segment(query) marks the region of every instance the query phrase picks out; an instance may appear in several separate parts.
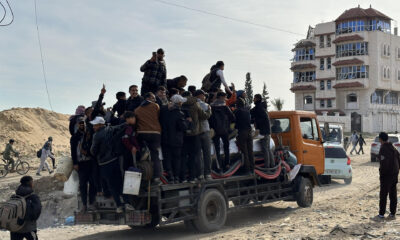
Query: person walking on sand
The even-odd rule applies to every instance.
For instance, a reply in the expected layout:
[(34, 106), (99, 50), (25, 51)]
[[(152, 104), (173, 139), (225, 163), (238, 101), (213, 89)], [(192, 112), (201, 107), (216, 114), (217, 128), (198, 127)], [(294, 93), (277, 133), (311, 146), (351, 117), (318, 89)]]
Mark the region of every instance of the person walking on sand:
[(389, 195), (390, 203), (390, 213), (389, 218), (394, 219), (396, 214), (397, 206), (397, 187), (399, 170), (400, 160), (399, 153), (393, 145), (388, 140), (388, 134), (382, 131), (379, 135), (379, 139), (381, 146), (378, 157), (380, 164), (379, 172), (380, 176), (380, 192), (379, 211), (379, 215), (374, 218), (377, 219), (383, 219), (386, 211), (387, 195)]
[[(55, 158), (51, 151), (52, 149), (52, 144), (53, 138), (51, 137), (49, 137), (42, 149), (42, 151), (40, 159), (40, 165), (38, 169), (36, 174), (37, 176), (41, 176), (40, 172), (43, 168), (44, 167), (49, 171), (49, 175), (53, 173), (53, 170), (50, 170), (49, 166), (47, 163), (47, 157), (50, 157), (51, 159), (55, 159)], [(54, 166), (53, 167), (54, 169)]]
[(361, 151), (363, 155), (364, 154), (363, 145), (366, 144), (366, 143), (363, 137), (362, 138), (362, 134), (360, 134), (358, 141), (359, 147), (359, 151), (356, 153), (359, 155)]
[(358, 138), (359, 138), (356, 131), (354, 131), (352, 135), (350, 140), (353, 146), (351, 151), (350, 152), (351, 156), (353, 152), (354, 150), (357, 154), (356, 146), (357, 148)]

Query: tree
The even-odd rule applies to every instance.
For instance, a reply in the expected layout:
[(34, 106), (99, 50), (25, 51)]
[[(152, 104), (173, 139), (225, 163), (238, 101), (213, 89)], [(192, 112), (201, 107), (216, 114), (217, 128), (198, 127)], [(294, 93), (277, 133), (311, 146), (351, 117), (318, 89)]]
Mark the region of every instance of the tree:
[(245, 89), (247, 100), (250, 104), (253, 102), (253, 93), (252, 82), (251, 77), (249, 72), (246, 74)]
[(261, 93), (263, 101), (266, 103), (268, 110), (270, 106), (269, 103), (269, 93), (266, 86), (266, 83), (264, 82), (263, 86), (262, 95)]
[(277, 111), (281, 111), (283, 107), (284, 101), (284, 100), (280, 98), (276, 98), (271, 102), (273, 106), (274, 106)]

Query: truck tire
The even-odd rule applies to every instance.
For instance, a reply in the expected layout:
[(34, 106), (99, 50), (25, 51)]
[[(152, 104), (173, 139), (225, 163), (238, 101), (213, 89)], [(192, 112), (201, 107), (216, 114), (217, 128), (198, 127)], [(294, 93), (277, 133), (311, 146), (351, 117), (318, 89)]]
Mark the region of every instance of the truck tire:
[(197, 218), (193, 220), (195, 228), (201, 232), (205, 232), (206, 233), (216, 231), (223, 227), (226, 221), (227, 215), (227, 207), (225, 199), (221, 192), (215, 189), (207, 189), (201, 198), (198, 203), (198, 214)]
[(345, 184), (351, 184), (352, 181), (352, 177), (344, 179)]
[(303, 208), (312, 206), (313, 200), (313, 186), (310, 180), (310, 179), (303, 177), (302, 176), (297, 197), (297, 203), (299, 207), (303, 207)]

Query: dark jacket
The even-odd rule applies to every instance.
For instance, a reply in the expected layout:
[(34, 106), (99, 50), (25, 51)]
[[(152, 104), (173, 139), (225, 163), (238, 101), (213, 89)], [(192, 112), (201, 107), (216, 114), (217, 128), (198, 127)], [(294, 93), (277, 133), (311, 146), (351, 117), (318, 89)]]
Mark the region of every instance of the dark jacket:
[(186, 132), (187, 137), (188, 136), (195, 136), (200, 134), (200, 121), (205, 120), (209, 118), (209, 114), (208, 114), (204, 111), (203, 110), (200, 105), (197, 101), (197, 98), (193, 97), (187, 97), (187, 101), (182, 105), (182, 110), (184, 113), (186, 117), (190, 117), (192, 120)]
[(79, 118), (83, 118), (85, 116), (83, 115), (74, 115), (70, 117), (69, 122), (69, 131), (72, 137), (72, 134), (73, 136), (77, 129), (77, 122)]
[(399, 173), (399, 168), (400, 162), (399, 153), (393, 145), (389, 142), (384, 142), (381, 146), (379, 153), (378, 158), (380, 162), (380, 166), (379, 170), (381, 176), (390, 175), (398, 175)]
[(265, 102), (259, 102), (255, 103), (255, 107), (251, 109), (251, 115), (252, 121), (255, 125), (255, 128), (258, 129), (260, 134), (263, 135), (269, 135), (271, 134), (271, 130), (269, 116), (268, 116)]
[(140, 149), (137, 139), (136, 135), (136, 131), (135, 127), (131, 125), (127, 125), (124, 136), (122, 138), (122, 143), (124, 144), (126, 151), (127, 149), (130, 153), (132, 150), (134, 146), (138, 152)]
[(117, 112), (117, 116), (120, 117), (123, 115), (126, 109), (127, 100), (119, 99), (113, 106), (112, 111), (113, 113)]
[(27, 209), (26, 216), (25, 214), (24, 224), (23, 228), (18, 231), (20, 233), (26, 233), (31, 232), (37, 230), (37, 226), (36, 222), (37, 220), (40, 216), (42, 208), (41, 202), (38, 196), (37, 195), (33, 193), (33, 189), (30, 187), (20, 185), (17, 189), (15, 194), (24, 197), (26, 197)]
[(167, 120), (169, 112), (168, 107), (168, 99), (167, 102), (163, 102), (159, 97), (156, 97), (156, 103), (159, 105), (160, 109), (160, 114), (159, 118), (161, 129), (161, 137), (162, 143), (166, 143), (168, 140), (166, 134), (164, 134), (164, 131), (167, 127)]
[(91, 147), (91, 151), (92, 155), (96, 157), (99, 165), (105, 165), (118, 159), (123, 153), (119, 148), (123, 146), (121, 141), (122, 137), (125, 133), (126, 123), (120, 125), (103, 127), (96, 132), (93, 137), (93, 142)]
[(235, 128), (239, 130), (237, 131), (246, 130), (251, 130), (251, 117), (250, 112), (248, 109), (244, 108), (239, 108), (234, 111), (235, 116), (236, 120)]
[(217, 136), (218, 135), (224, 135), (229, 134), (230, 128), (230, 124), (235, 121), (235, 117), (231, 110), (230, 110), (228, 106), (227, 107), (224, 101), (215, 100), (211, 105), (212, 113), (212, 114), (209, 120), (210, 126), (210, 128), (213, 128)]
[(210, 76), (209, 80), (212, 84), (210, 89), (216, 88), (220, 89), (221, 87), (222, 82), (219, 76), (216, 74), (218, 70), (220, 70), (221, 69), (216, 66), (217, 65), (213, 65), (210, 70)]
[(180, 79), (180, 77), (177, 77), (173, 79), (168, 79), (167, 82), (167, 89), (169, 93), (171, 89), (174, 88), (179, 90), (183, 90), (182, 88), (178, 87), (178, 83)]
[(95, 119), (95, 117), (100, 116), (105, 116), (105, 113), (103, 109), (102, 108), (103, 104), (103, 100), (104, 96), (103, 94), (100, 94), (97, 101), (96, 102), (95, 106), (93, 107), (93, 111), (91, 115), (91, 119)]
[(173, 147), (182, 147), (185, 133), (188, 127), (188, 124), (186, 120), (183, 112), (178, 107), (174, 106), (172, 106), (168, 111), (167, 123), (165, 131), (165, 135), (167, 136), (167, 145)]
[(138, 96), (134, 98), (129, 97), (126, 103), (126, 111), (130, 111), (134, 112), (136, 108), (138, 108), (143, 101), (145, 99), (141, 96)]
[(158, 86), (166, 86), (166, 66), (164, 61), (152, 61), (148, 60), (141, 66), (140, 71), (145, 73), (142, 79), (142, 88), (149, 89), (153, 92), (157, 91)]
[(85, 142), (86, 133), (78, 130), (70, 139), (71, 154), (72, 162), (73, 160), (73, 165), (76, 165), (80, 163), (80, 162), (87, 161), (91, 160), (91, 156), (87, 154), (87, 150), (83, 149), (83, 145), (87, 142)]
[(366, 143), (363, 137), (361, 135), (358, 140), (359, 145), (362, 146), (365, 144), (366, 144)]

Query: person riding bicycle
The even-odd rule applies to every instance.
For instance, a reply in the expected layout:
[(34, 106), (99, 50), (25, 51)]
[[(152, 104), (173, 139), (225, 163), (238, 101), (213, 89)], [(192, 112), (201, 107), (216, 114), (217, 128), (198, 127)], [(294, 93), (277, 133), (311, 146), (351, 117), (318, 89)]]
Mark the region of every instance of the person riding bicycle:
[(14, 171), (15, 165), (15, 160), (11, 157), (11, 153), (12, 153), (17, 157), (19, 153), (20, 152), (15, 151), (12, 146), (13, 146), (14, 142), (15, 142), (14, 139), (10, 139), (8, 144), (7, 144), (4, 153), (3, 151), (3, 156), (4, 160), (8, 161), (7, 165), (11, 164), (11, 172)]

